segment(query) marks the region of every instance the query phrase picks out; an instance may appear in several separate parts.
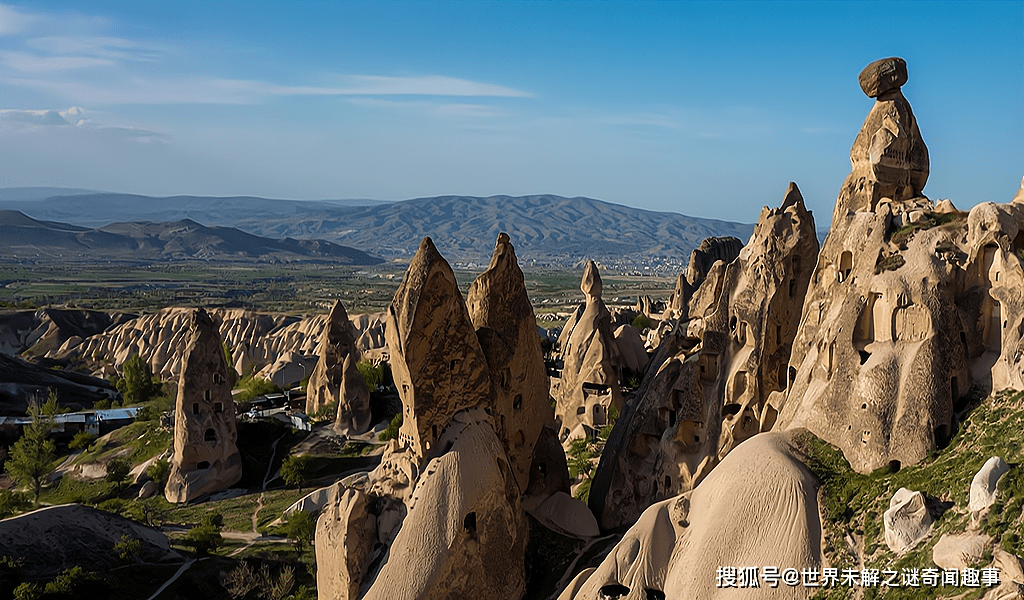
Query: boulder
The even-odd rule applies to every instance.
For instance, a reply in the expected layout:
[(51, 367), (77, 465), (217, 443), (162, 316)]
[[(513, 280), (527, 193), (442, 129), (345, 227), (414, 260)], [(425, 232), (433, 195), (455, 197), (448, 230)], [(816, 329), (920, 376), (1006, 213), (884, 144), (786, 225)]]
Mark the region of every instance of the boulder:
[(149, 498), (153, 496), (157, 493), (158, 489), (157, 484), (153, 480), (149, 480), (143, 484), (139, 491), (138, 495), (138, 499), (145, 499)]
[(980, 511), (990, 506), (995, 502), (997, 493), (997, 485), (1002, 476), (1009, 471), (1009, 465), (1000, 457), (991, 457), (986, 462), (972, 480), (970, 487), (968, 511), (973, 512)]
[(567, 536), (579, 538), (592, 538), (600, 535), (600, 530), (597, 521), (585, 503), (576, 499), (564, 492), (559, 491), (547, 498), (529, 513), (542, 524), (552, 530)]
[(883, 519), (885, 540), (887, 545), (894, 553), (903, 554), (912, 549), (929, 534), (933, 520), (927, 508), (925, 498), (922, 493), (900, 488), (890, 501), (889, 509), (884, 512)]
[(991, 541), (990, 537), (983, 534), (963, 533), (958, 535), (950, 534), (943, 534), (933, 548), (932, 553), (932, 560), (939, 568), (960, 570), (970, 567), (977, 567)]

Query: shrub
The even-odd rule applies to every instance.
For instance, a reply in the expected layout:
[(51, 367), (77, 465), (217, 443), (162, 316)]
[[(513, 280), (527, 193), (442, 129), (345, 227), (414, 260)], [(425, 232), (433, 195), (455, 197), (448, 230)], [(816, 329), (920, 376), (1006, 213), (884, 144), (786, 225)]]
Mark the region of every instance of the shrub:
[(31, 501), (23, 494), (17, 491), (0, 489), (0, 520), (26, 510), (31, 507)]
[(378, 437), (379, 441), (386, 442), (392, 439), (398, 439), (399, 431), (403, 423), (403, 414), (400, 412), (395, 415), (385, 430)]
[(641, 332), (645, 330), (650, 328), (653, 322), (650, 318), (645, 315), (641, 313), (642, 314), (637, 315), (632, 322), (632, 326)]
[(363, 378), (368, 390), (373, 391), (377, 389), (383, 385), (385, 381), (385, 375), (382, 367), (376, 366), (365, 360), (360, 360), (356, 366)]
[(137, 354), (132, 354), (122, 365), (122, 377), (114, 379), (114, 383), (117, 390), (122, 394), (125, 404), (141, 404), (151, 399), (162, 391), (162, 385), (159, 378), (155, 378), (148, 363)]
[(130, 462), (124, 458), (114, 458), (106, 466), (106, 480), (115, 484), (119, 493), (123, 482), (128, 478), (131, 468)]
[(236, 389), (240, 389), (243, 391), (235, 396), (235, 402), (244, 402), (263, 395), (280, 392), (280, 388), (271, 382), (253, 375), (250, 375), (239, 380)]
[(149, 466), (147, 470), (147, 475), (156, 483), (158, 490), (163, 490), (164, 487), (169, 477), (170, 471), (170, 463), (164, 459), (160, 459)]
[(190, 529), (186, 534), (183, 541), (184, 545), (191, 547), (198, 556), (205, 556), (219, 548), (224, 544), (224, 540), (218, 528), (206, 525)]
[(121, 541), (114, 545), (113, 549), (118, 555), (121, 560), (126, 563), (133, 563), (137, 561), (142, 548), (141, 540), (129, 536), (126, 534), (121, 536)]
[(92, 434), (85, 431), (77, 432), (68, 446), (71, 449), (85, 449), (94, 442), (97, 438), (96, 434)]

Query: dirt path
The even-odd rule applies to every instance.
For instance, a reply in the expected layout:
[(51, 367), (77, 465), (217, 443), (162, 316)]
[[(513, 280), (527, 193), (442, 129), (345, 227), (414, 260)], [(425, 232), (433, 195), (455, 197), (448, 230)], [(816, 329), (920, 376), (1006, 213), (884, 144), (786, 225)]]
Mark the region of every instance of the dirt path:
[(253, 512), (251, 521), (252, 523), (252, 531), (257, 532), (258, 519), (258, 515), (259, 511), (263, 508), (264, 504), (265, 497), (265, 493), (261, 493), (258, 499), (256, 508)]
[(156, 591), (148, 600), (154, 600), (169, 586), (175, 581), (189, 568), (196, 562), (196, 559), (191, 559), (182, 565), (177, 572)]

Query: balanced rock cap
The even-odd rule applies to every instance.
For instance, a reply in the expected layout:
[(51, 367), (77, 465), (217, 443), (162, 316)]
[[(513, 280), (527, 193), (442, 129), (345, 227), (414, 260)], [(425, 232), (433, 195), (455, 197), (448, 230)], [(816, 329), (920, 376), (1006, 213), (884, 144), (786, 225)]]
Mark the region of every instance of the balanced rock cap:
[(908, 81), (907, 65), (904, 59), (897, 57), (891, 57), (874, 61), (864, 68), (858, 77), (860, 87), (868, 97), (876, 98), (888, 92), (898, 89)]

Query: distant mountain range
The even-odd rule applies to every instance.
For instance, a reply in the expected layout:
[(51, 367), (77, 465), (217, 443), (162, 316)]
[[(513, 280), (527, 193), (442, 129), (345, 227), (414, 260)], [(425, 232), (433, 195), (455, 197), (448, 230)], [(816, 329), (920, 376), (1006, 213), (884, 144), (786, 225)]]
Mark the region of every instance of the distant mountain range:
[(227, 227), (207, 227), (189, 219), (172, 222), (127, 222), (115, 223), (96, 229), (52, 221), (36, 220), (18, 211), (0, 210), (0, 258), (120, 260), (147, 261), (194, 259), (215, 260), (280, 262), (315, 261), (359, 265), (380, 264), (383, 260), (356, 249), (321, 240), (269, 239)]
[(640, 265), (667, 264), (673, 269), (686, 262), (691, 251), (707, 236), (736, 236), (745, 242), (752, 232), (753, 225), (685, 216), (677, 213), (648, 211), (587, 198), (567, 198), (553, 195), (472, 197), (446, 196), (391, 202), (355, 200), (307, 201), (277, 200), (253, 197), (216, 197), (178, 196), (162, 198), (113, 193), (77, 193), (73, 195), (52, 195), (42, 199), (5, 200), (12, 196), (31, 198), (31, 188), (19, 188), (17, 195), (9, 192), (0, 188), (0, 209), (20, 210), (36, 219), (59, 221), (119, 234), (104, 225), (113, 222), (176, 222), (186, 219), (205, 224), (235, 227), (251, 234), (274, 238), (322, 239), (354, 247), (390, 259), (411, 257), (424, 236), (430, 236), (450, 261), (485, 261), (490, 255), (498, 232), (508, 232), (521, 259), (547, 264), (573, 265), (586, 258), (612, 263)]

